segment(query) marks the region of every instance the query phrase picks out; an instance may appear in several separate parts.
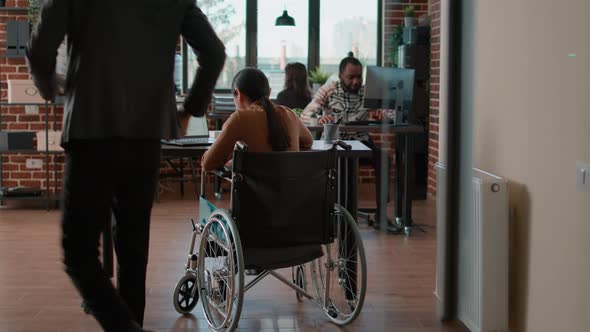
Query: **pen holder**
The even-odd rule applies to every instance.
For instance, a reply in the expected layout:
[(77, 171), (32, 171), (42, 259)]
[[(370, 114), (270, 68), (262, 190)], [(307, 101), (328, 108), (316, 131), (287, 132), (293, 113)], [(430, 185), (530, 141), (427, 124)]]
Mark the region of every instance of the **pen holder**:
[(331, 143), (335, 140), (339, 139), (339, 125), (337, 124), (328, 123), (323, 125), (323, 138), (326, 143)]

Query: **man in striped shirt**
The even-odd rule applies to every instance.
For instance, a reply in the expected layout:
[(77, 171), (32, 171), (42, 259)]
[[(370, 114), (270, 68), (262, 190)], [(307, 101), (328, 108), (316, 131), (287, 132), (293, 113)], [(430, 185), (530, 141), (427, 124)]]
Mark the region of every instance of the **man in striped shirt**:
[[(319, 89), (311, 103), (302, 111), (301, 118), (305, 123), (309, 123), (313, 113), (320, 116), (317, 122), (321, 125), (327, 123), (346, 123), (352, 121), (369, 120), (369, 110), (363, 107), (364, 89), (362, 85), (362, 65), (359, 60), (350, 55), (342, 60), (339, 66), (339, 81), (326, 84)], [(341, 134), (341, 139), (348, 139), (359, 140), (371, 149), (373, 153), (372, 163), (377, 177), (376, 182), (376, 190), (377, 212), (375, 226), (378, 227), (381, 223), (380, 209), (381, 205), (381, 186), (384, 186), (383, 191), (389, 198), (389, 191), (390, 157), (377, 146), (366, 132)], [(386, 158), (386, 164), (383, 168), (381, 158)], [(378, 116), (383, 116), (380, 109)]]

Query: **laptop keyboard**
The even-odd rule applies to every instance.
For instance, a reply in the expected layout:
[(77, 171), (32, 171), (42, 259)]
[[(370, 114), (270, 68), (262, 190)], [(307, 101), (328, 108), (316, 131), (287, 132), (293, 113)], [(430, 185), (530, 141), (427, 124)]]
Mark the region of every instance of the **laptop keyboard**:
[(202, 145), (209, 144), (211, 141), (209, 137), (184, 137), (182, 138), (175, 139), (169, 140), (163, 140), (162, 142), (166, 144), (177, 145), (187, 146), (194, 145)]

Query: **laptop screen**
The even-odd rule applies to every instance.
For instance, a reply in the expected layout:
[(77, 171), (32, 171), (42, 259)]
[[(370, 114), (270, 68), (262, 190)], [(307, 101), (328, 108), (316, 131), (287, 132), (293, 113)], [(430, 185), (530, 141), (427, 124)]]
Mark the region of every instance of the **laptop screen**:
[(207, 123), (207, 120), (205, 116), (199, 117), (190, 116), (192, 117), (189, 119), (188, 128), (187, 126), (186, 136), (207, 136), (209, 135)]

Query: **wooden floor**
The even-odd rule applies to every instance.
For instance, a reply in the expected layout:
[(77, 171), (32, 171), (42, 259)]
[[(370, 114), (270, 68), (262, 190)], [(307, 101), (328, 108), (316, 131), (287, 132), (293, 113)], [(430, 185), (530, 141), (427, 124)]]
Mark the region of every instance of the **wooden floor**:
[[(246, 293), (244, 308), (238, 330), (251, 331), (409, 331), (414, 332), (439, 331), (466, 331), (460, 324), (443, 325), (436, 320), (434, 312), (435, 258), (435, 201), (429, 200), (415, 203), (415, 222), (428, 225), (425, 233), (416, 232), (410, 237), (383, 234), (361, 224), (361, 231), (368, 258), (368, 291), (363, 310), (357, 320), (348, 326), (341, 328), (329, 323), (323, 312), (310, 302), (298, 303), (292, 290), (269, 277)], [(63, 270), (60, 258), (59, 211), (48, 212), (43, 209), (17, 208), (11, 203), (0, 209), (0, 332), (31, 331), (101, 331), (92, 317), (84, 314), (80, 307), (81, 300)], [(175, 283), (182, 276), (191, 229), (189, 219), (195, 216), (197, 207), (190, 193), (181, 199), (177, 193), (164, 192), (161, 202), (153, 208), (145, 327), (155, 331), (190, 331), (207, 330), (207, 324), (199, 304), (194, 311), (194, 316), (183, 317), (176, 313), (172, 304), (172, 294)], [(361, 205), (370, 205), (371, 189), (363, 186), (361, 190)]]

